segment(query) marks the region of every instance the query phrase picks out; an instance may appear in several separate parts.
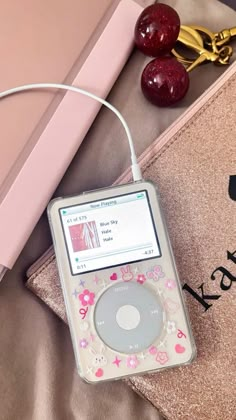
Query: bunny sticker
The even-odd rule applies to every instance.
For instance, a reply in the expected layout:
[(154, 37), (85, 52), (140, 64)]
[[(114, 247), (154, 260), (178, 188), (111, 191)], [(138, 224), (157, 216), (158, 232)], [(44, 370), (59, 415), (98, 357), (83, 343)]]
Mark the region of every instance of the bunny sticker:
[(133, 278), (134, 277), (132, 273), (129, 265), (128, 265), (125, 267), (121, 268), (122, 277), (123, 281), (127, 282), (132, 280)]
[(92, 347), (89, 349), (90, 353), (94, 355), (92, 362), (92, 365), (95, 367), (102, 367), (106, 365), (107, 365), (107, 360), (103, 353), (104, 353), (105, 349), (104, 345), (102, 344), (99, 352), (95, 351)]

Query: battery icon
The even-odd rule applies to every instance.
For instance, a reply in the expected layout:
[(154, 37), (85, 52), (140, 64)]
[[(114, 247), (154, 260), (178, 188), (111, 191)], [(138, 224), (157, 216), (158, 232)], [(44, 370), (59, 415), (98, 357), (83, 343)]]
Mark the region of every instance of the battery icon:
[(144, 197), (144, 193), (139, 193), (141, 194), (137, 194), (137, 199), (145, 198)]

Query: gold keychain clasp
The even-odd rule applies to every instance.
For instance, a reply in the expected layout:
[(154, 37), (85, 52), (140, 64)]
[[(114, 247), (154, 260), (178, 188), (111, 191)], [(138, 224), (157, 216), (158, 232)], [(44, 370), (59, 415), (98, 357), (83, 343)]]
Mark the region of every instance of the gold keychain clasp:
[(236, 27), (232, 27), (234, 28), (227, 29), (223, 29), (223, 30), (219, 32), (214, 34), (216, 42), (217, 45), (220, 46), (224, 45), (231, 41), (232, 38), (235, 37), (236, 37)]
[(181, 62), (188, 65), (187, 70), (189, 72), (199, 65), (207, 61), (218, 63), (223, 65), (227, 65), (233, 53), (232, 46), (226, 45), (229, 39), (236, 35), (236, 27), (228, 30), (224, 30), (216, 34), (203, 26), (195, 25), (188, 26), (184, 25), (181, 25), (178, 41), (185, 48), (189, 49), (197, 53), (197, 57), (184, 57), (176, 48), (172, 50), (173, 55)]
[(229, 60), (233, 53), (232, 47), (226, 44), (230, 41), (233, 36), (236, 36), (236, 28), (226, 29), (217, 33), (213, 33), (210, 29), (197, 25), (191, 25), (191, 27), (199, 33), (202, 37), (206, 48), (210, 48), (212, 52), (220, 55), (219, 64), (228, 64)]

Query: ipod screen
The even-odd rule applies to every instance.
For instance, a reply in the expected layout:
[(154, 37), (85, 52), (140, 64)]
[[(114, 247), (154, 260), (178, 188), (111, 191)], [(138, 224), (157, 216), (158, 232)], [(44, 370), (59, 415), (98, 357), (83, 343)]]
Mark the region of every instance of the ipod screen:
[(154, 224), (147, 191), (138, 192), (122, 195), (103, 200), (90, 202), (60, 209), (59, 212), (64, 234), (65, 243), (69, 260), (72, 275), (75, 275), (133, 262), (159, 257), (161, 253), (156, 230)]

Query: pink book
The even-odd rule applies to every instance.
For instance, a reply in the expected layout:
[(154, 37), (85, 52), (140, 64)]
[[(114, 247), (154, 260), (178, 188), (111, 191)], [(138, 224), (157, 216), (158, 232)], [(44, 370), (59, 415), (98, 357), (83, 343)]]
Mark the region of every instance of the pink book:
[[(64, 3), (60, 5), (54, 0), (46, 7), (38, 0), (32, 4), (27, 0), (20, 3), (2, 3), (0, 21), (4, 36), (0, 41), (1, 57), (6, 57), (1, 70), (0, 91), (22, 84), (42, 82), (54, 82), (72, 84), (88, 90), (103, 98), (108, 94), (124, 65), (133, 47), (133, 31), (136, 20), (142, 10), (141, 6), (131, 0), (113, 1), (107, 0), (79, 2), (74, 0), (70, 3), (70, 8)], [(0, 279), (6, 269), (12, 267), (38, 220), (100, 109), (100, 104), (81, 95), (70, 92), (63, 94), (50, 91), (33, 91), (16, 95), (0, 101), (1, 129), (2, 138), (0, 162)]]

